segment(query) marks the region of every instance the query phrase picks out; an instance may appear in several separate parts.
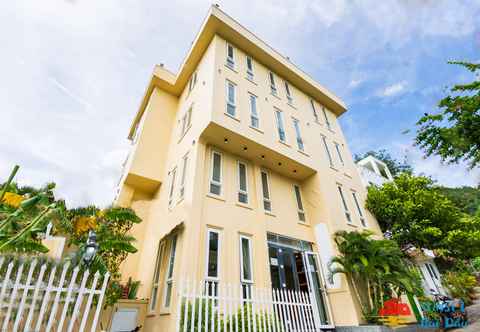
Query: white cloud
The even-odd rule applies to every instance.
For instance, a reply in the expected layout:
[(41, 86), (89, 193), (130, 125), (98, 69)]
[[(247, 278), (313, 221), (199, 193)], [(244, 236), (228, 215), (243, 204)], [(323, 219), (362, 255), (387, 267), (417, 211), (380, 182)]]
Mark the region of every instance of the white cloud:
[(407, 85), (407, 81), (402, 81), (391, 85), (387, 86), (379, 91), (377, 95), (381, 97), (391, 97), (404, 93)]

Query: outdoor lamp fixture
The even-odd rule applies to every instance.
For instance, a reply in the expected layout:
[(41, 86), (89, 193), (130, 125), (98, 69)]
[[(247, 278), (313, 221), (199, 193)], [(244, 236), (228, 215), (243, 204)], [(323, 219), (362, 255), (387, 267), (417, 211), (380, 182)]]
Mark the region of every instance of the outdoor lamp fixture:
[(90, 230), (88, 236), (86, 244), (84, 253), (82, 259), (84, 263), (88, 266), (92, 263), (95, 256), (98, 250), (98, 245), (96, 241), (97, 240), (95, 231)]

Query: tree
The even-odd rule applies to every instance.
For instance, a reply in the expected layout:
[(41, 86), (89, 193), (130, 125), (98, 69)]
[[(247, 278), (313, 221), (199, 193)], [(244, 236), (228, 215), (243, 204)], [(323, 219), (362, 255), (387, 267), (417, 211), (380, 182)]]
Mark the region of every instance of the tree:
[(426, 113), (417, 123), (418, 129), (415, 140), (415, 144), (421, 148), (427, 156), (434, 155), (440, 156), (442, 160), (451, 163), (457, 163), (461, 160), (468, 161), (471, 168), (480, 165), (480, 79), (479, 81), (480, 64), (476, 64), (465, 62), (449, 62), (463, 67), (476, 75), (477, 79), (473, 83), (455, 85), (450, 90), (452, 94), (442, 99), (438, 105), (440, 111), (433, 114)]
[(361, 306), (364, 318), (369, 322), (376, 322), (379, 315), (379, 310), (387, 299), (406, 293), (421, 295), (422, 289), (418, 274), (408, 265), (404, 254), (394, 241), (384, 239), (380, 240), (373, 239), (371, 231), (355, 232), (340, 231), (335, 234), (335, 242), (340, 254), (332, 259), (330, 265), (331, 276), (338, 273), (345, 274), (350, 281), (356, 298)]
[(456, 188), (450, 188), (441, 186), (437, 186), (437, 190), (451, 200), (461, 211), (465, 213), (473, 216), (477, 213), (480, 213), (480, 188), (476, 188), (465, 186), (460, 187)]
[(422, 176), (417, 177), (404, 173), (396, 177), (394, 182), (386, 183), (382, 187), (369, 186), (366, 204), (367, 209), (374, 214), (384, 232), (388, 231), (392, 233), (392, 238), (402, 247), (413, 245), (419, 248), (426, 248), (434, 250), (440, 256), (464, 259), (480, 256), (480, 218), (462, 214), (456, 206), (436, 189), (432, 180)]
[(369, 156), (373, 156), (386, 164), (390, 171), (393, 177), (394, 177), (403, 172), (406, 172), (412, 175), (413, 171), (413, 167), (409, 164), (408, 164), (406, 160), (400, 161), (392, 157), (388, 151), (384, 149), (380, 149), (382, 150), (374, 151), (372, 150), (367, 152), (362, 155), (355, 154), (355, 160), (356, 162)]

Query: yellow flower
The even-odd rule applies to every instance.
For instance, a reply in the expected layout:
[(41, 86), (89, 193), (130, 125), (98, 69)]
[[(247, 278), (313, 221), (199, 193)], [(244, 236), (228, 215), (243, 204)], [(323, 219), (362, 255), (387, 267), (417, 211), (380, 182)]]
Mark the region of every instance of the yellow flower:
[(3, 202), (13, 207), (18, 208), (23, 200), (24, 198), (24, 197), (15, 193), (7, 192), (6, 192), (3, 198)]
[(93, 216), (79, 216), (81, 217), (76, 217), (74, 221), (74, 227), (76, 234), (80, 234), (95, 228), (96, 226), (96, 218)]

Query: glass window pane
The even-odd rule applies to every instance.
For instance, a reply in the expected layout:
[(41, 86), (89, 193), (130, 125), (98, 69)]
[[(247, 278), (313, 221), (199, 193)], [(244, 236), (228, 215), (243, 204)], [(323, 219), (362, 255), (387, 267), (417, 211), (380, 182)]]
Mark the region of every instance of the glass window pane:
[(249, 239), (245, 238), (241, 238), (242, 256), (242, 260), (243, 264), (242, 268), (243, 272), (243, 280), (247, 281), (251, 281), (252, 279), (251, 264), (250, 243)]
[(241, 163), (238, 164), (239, 170), (238, 168), (239, 174), (239, 189), (243, 191), (245, 191), (247, 190), (246, 173), (246, 168), (245, 164)]
[(250, 71), (254, 70), (253, 69), (252, 59), (249, 57), (247, 57), (247, 69)]
[(174, 238), (172, 240), (170, 256), (168, 271), (167, 279), (168, 277), (168, 279), (172, 278), (173, 275), (174, 263), (176, 251), (176, 246), (177, 238), (175, 235)]
[(298, 209), (303, 211), (303, 205), (302, 203), (300, 190), (299, 186), (295, 186), (297, 185), (294, 186)]
[(329, 150), (328, 145), (326, 141), (326, 139), (327, 138), (323, 137), (322, 138), (324, 145), (326, 151), (330, 166), (333, 167), (334, 165), (333, 166), (333, 161)]
[(228, 56), (229, 58), (233, 58), (233, 51), (234, 53), (232, 45), (228, 45), (227, 47), (228, 51)]
[(169, 307), (170, 306), (172, 290), (172, 284), (170, 281), (167, 285), (166, 293), (165, 298), (165, 302), (164, 306), (167, 307)]
[(232, 83), (228, 83), (228, 101), (233, 104), (235, 103), (235, 87)]
[(263, 172), (261, 173), (262, 183), (263, 193), (263, 197), (268, 199), (270, 198), (268, 182), (268, 177), (267, 173)]
[(209, 232), (208, 256), (208, 277), (218, 277), (218, 243), (219, 237), (218, 239), (219, 234), (215, 232)]
[(252, 95), (250, 95), (250, 104), (251, 114), (257, 116), (257, 108), (256, 97)]
[(217, 153), (213, 153), (213, 163), (212, 180), (219, 182), (220, 182), (221, 178), (221, 155)]

